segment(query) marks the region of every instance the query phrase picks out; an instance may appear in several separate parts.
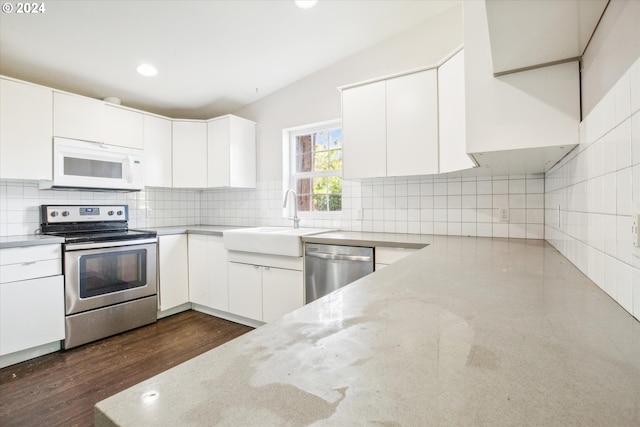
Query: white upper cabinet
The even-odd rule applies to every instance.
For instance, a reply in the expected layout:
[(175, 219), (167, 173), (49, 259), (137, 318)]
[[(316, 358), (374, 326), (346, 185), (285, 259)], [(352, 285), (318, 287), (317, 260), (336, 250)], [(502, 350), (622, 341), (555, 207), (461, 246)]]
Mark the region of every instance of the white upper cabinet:
[(144, 114), (114, 105), (105, 104), (103, 101), (66, 93), (54, 92), (53, 121), (53, 135), (61, 137), (96, 142), (137, 149), (144, 149), (143, 115)]
[(208, 160), (208, 170), (207, 187), (234, 187), (255, 188), (256, 184), (256, 123), (236, 116), (227, 115), (207, 121)]
[(0, 79), (0, 179), (38, 179), (52, 180), (52, 90), (47, 88), (9, 80)]
[(438, 173), (438, 122), (437, 71), (433, 69), (423, 71), (342, 89), (342, 119), (344, 146), (344, 179), (351, 179), (393, 176), (425, 175)]
[(463, 2), (464, 24), (464, 51), (466, 118), (466, 150), (484, 167), (489, 168), (494, 175), (543, 173), (560, 159), (579, 142), (580, 104), (580, 75), (578, 61), (547, 66), (495, 77), (485, 2), (481, 1)]
[(436, 68), (386, 80), (387, 159), (387, 176), (401, 176), (438, 174), (438, 97), (437, 74)]
[(144, 115), (141, 113), (105, 103), (105, 120), (104, 133), (105, 137), (104, 142), (107, 144), (139, 149), (144, 149)]
[(440, 165), (439, 169), (440, 173), (445, 173), (472, 168), (476, 165), (466, 153), (465, 112), (464, 67), (464, 50), (461, 50), (438, 68), (439, 148)]
[(172, 187), (172, 124), (171, 120), (149, 115), (144, 115), (144, 142), (145, 150), (144, 154), (145, 164), (145, 185), (159, 187)]
[(104, 142), (105, 107), (103, 101), (66, 93), (54, 92), (53, 97), (53, 134), (56, 136), (88, 141)]
[(342, 116), (343, 146), (343, 178), (350, 179), (381, 177), (386, 176), (386, 104), (385, 89), (386, 85), (384, 81), (349, 88), (342, 90)]
[(207, 123), (201, 121), (173, 120), (172, 133), (173, 187), (190, 188), (203, 188), (207, 187)]

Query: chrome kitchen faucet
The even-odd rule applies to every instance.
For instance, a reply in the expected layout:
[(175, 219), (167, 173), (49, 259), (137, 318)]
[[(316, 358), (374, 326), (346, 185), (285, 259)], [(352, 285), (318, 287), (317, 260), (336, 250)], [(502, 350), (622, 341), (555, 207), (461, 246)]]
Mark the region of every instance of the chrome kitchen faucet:
[(286, 208), (289, 194), (293, 194), (294, 198), (294, 216), (291, 218), (287, 218), (293, 220), (294, 224), (294, 229), (298, 229), (299, 227), (299, 223), (301, 219), (298, 217), (297, 200), (297, 194), (291, 189), (289, 189), (285, 194), (283, 205), (283, 208)]

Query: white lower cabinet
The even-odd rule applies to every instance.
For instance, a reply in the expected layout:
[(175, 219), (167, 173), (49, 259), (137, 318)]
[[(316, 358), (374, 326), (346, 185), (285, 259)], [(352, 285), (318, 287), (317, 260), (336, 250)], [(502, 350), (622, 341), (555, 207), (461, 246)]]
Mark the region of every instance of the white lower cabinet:
[(296, 309), (304, 305), (303, 278), (303, 273), (299, 271), (276, 268), (262, 267), (262, 293), (263, 307), (262, 320), (265, 322), (271, 322)]
[(194, 234), (188, 234), (189, 273), (189, 296), (190, 302), (223, 311), (229, 311), (227, 273), (227, 255), (222, 236), (217, 236)]
[[(64, 279), (62, 275), (61, 248), (59, 244), (24, 247), (8, 248), (0, 250), (0, 356), (6, 355), (59, 341), (65, 338)], [(15, 360), (11, 363), (16, 363), (22, 360)]]
[(229, 301), (229, 313), (265, 322), (270, 322), (304, 305), (303, 275), (302, 270), (296, 270), (260, 265), (232, 262), (228, 262)]
[(186, 234), (179, 235), (174, 235), (160, 236), (158, 239), (159, 268), (158, 266), (159, 303), (161, 312), (189, 302), (189, 280), (188, 243)]
[(242, 264), (229, 261), (228, 266), (229, 298), (229, 311), (230, 313), (257, 320), (262, 320), (263, 316), (262, 305), (262, 267), (255, 265)]
[(0, 284), (0, 356), (35, 347), (60, 340), (65, 339), (64, 308), (64, 279), (62, 275)]

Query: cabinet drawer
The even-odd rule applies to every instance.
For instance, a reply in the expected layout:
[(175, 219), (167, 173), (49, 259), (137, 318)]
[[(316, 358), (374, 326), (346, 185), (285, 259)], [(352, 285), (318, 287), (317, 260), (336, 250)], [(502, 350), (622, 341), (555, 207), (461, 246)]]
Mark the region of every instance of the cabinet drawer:
[(50, 259), (52, 260), (47, 260), (27, 262), (19, 264), (4, 265), (0, 266), (0, 283), (6, 283), (35, 278), (53, 276), (62, 274), (61, 259)]
[(417, 249), (402, 248), (382, 247), (375, 247), (375, 260), (376, 264), (391, 264), (399, 260), (416, 252)]
[(4, 265), (28, 263), (38, 261), (56, 259), (61, 259), (61, 244), (52, 244), (50, 245), (42, 245), (22, 247), (6, 248), (0, 250), (0, 265)]

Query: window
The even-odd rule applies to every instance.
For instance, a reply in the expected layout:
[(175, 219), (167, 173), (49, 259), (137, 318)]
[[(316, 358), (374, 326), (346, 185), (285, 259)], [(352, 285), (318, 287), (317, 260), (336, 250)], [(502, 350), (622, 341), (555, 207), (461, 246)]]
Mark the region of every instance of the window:
[(290, 184), (298, 196), (297, 201), (298, 212), (303, 213), (338, 212), (342, 210), (342, 132), (339, 121), (300, 129), (289, 132), (290, 138)]

